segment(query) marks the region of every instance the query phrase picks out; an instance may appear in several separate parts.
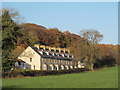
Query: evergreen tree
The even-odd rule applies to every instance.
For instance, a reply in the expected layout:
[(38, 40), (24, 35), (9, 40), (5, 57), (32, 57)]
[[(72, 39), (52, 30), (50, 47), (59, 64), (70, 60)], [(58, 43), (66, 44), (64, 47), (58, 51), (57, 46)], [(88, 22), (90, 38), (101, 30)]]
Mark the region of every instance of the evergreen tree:
[[(1, 23), (2, 21), (2, 63), (3, 69), (2, 67), (3, 71), (5, 71), (10, 70), (12, 66), (13, 62), (12, 64), (12, 56), (11, 51), (15, 48), (17, 43), (17, 39), (22, 36), (21, 31), (21, 29), (19, 25), (15, 23), (12, 19), (12, 17), (9, 10), (5, 10), (2, 12), (1, 19), (2, 17)], [(13, 14), (15, 15), (14, 12)]]

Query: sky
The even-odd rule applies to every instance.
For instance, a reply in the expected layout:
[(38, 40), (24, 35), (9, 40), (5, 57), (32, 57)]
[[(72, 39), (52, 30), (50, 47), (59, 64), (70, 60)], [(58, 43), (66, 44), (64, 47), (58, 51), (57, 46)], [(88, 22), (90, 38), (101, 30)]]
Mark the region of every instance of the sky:
[(116, 2), (3, 2), (2, 5), (3, 8), (12, 8), (18, 11), (22, 17), (23, 16), (25, 19), (25, 23), (33, 23), (39, 25), (41, 25), (47, 28), (57, 28), (61, 31), (66, 31), (66, 30), (72, 33), (79, 34), (80, 31), (84, 29), (95, 29), (99, 31), (100, 33), (104, 35), (104, 37), (102, 41), (99, 43), (108, 44), (118, 44), (118, 3)]

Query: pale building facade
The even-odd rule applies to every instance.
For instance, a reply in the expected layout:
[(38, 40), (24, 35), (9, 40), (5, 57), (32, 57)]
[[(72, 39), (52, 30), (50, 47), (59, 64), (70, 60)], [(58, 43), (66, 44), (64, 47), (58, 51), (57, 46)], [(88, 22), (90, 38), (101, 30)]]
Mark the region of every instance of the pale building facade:
[[(17, 64), (21, 59), (23, 67), (21, 65), (22, 69), (24, 66), (24, 69), (41, 70), (64, 70), (77, 68), (81, 68), (82, 66), (75, 61), (72, 54), (71, 54), (69, 49), (62, 48), (58, 48), (46, 46), (37, 44), (35, 44), (33, 48), (29, 46), (19, 55), (18, 59), (19, 61), (15, 63)], [(21, 66), (19, 65), (18, 65), (16, 66)]]

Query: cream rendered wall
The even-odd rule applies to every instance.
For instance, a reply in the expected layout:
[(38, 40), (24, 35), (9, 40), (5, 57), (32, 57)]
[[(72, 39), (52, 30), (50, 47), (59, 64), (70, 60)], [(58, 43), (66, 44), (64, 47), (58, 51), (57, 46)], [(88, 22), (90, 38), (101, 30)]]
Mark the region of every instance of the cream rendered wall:
[[(42, 57), (35, 51), (29, 46), (21, 53), (20, 56), (17, 58), (20, 59), (26, 62), (26, 69), (31, 69), (34, 70), (34, 68), (35, 68), (35, 70), (41, 70), (41, 63), (40, 63), (40, 58)], [(32, 58), (32, 61), (30, 61), (30, 58)], [(35, 67), (34, 67), (35, 66)]]

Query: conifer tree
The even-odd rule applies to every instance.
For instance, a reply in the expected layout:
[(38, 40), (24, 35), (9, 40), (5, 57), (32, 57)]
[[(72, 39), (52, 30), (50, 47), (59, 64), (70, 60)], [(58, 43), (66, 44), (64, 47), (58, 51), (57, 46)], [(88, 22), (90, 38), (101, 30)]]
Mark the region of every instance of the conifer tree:
[(12, 21), (12, 15), (16, 16), (15, 15), (15, 13), (10, 13), (10, 10), (6, 10), (8, 9), (4, 10), (3, 9), (1, 17), (2, 19), (1, 18), (2, 26), (2, 63), (3, 69), (2, 67), (3, 71), (7, 71), (11, 69), (13, 63), (12, 62), (12, 56), (11, 51), (15, 48), (17, 43), (17, 39), (22, 36), (21, 31), (21, 30), (20, 26), (16, 23), (15, 23), (13, 19)]

